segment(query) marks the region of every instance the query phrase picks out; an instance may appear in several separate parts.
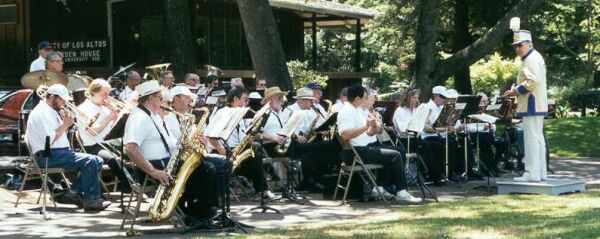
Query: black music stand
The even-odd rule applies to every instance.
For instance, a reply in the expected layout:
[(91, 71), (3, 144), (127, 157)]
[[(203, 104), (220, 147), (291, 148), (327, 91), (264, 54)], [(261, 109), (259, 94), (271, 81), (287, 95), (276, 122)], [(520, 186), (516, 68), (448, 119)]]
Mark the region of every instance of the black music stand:
[[(104, 140), (111, 140), (120, 138), (122, 139), (124, 136), (125, 125), (130, 114), (123, 114), (106, 136), (105, 135)], [(124, 156), (125, 158), (124, 149), (124, 142), (121, 140), (121, 146), (119, 150), (121, 157), (120, 164), (121, 170), (124, 176), (129, 173), (125, 171)], [(125, 213), (124, 201), (123, 188), (121, 188), (120, 193), (120, 203), (119, 207), (120, 207), (123, 213)], [(117, 159), (116, 161), (118, 164), (119, 162)], [(133, 182), (129, 182), (130, 184)], [(128, 178), (130, 177), (125, 177)]]
[[(468, 122), (468, 116), (473, 115), (478, 113), (479, 109), (479, 103), (482, 97), (483, 96), (469, 95), (462, 95), (457, 98), (457, 103), (462, 103), (466, 104), (460, 116), (459, 117), (462, 121), (464, 125), (466, 126)], [(463, 144), (464, 150), (464, 156), (465, 170), (462, 176), (463, 176), (464, 180), (468, 182), (468, 174), (469, 170), (468, 159), (468, 139), (469, 135), (465, 126), (464, 128), (463, 132), (464, 134), (464, 140)]]
[[(459, 103), (457, 104), (446, 104), (443, 109), (436, 121), (432, 125), (433, 129), (434, 128), (444, 127), (446, 136), (445, 139), (445, 179), (441, 182), (448, 183), (453, 183), (449, 179), (450, 175), (449, 164), (449, 139), (448, 128), (453, 127), (459, 119), (462, 114), (465, 107), (465, 103)], [(460, 187), (457, 183), (455, 186)]]

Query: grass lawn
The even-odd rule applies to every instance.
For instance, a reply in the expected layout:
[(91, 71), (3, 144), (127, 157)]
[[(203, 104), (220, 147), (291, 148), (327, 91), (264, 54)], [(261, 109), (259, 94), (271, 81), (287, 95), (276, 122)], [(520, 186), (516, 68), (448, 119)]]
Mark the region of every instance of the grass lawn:
[(486, 197), (478, 197), (454, 202), (434, 203), (422, 206), (412, 206), (396, 208), (392, 212), (377, 218), (363, 218), (359, 220), (339, 221), (333, 221), (325, 225), (313, 225), (295, 227), (283, 230), (273, 230), (262, 232), (254, 232), (248, 235), (241, 235), (237, 238), (600, 238), (600, 199), (600, 191), (590, 191), (584, 194), (575, 194), (563, 196), (505, 195)]
[(600, 157), (600, 128), (600, 117), (589, 117), (585, 118), (574, 118), (552, 119), (546, 121), (545, 128), (552, 156), (569, 157)]

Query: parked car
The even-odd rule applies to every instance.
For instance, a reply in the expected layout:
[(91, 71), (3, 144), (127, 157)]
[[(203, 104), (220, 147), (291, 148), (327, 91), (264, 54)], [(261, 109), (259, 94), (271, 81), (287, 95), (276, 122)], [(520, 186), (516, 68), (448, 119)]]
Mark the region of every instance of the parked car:
[(3, 146), (10, 145), (18, 145), (20, 137), (25, 131), (26, 122), (29, 112), (36, 106), (39, 101), (39, 97), (30, 89), (20, 89), (0, 98), (0, 140)]

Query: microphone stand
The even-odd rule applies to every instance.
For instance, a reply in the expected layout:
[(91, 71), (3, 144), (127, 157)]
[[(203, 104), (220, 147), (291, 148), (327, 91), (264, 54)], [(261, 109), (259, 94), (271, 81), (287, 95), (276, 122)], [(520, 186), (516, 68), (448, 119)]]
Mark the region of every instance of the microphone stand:
[(43, 181), (42, 185), (43, 191), (43, 200), (42, 207), (40, 213), (41, 214), (43, 215), (45, 220), (50, 220), (55, 218), (55, 214), (47, 212), (46, 207), (47, 192), (49, 191), (47, 183), (48, 177), (48, 160), (50, 156), (50, 136), (46, 136), (45, 143), (45, 150), (43, 154), (43, 156), (45, 160), (45, 168), (43, 172)]

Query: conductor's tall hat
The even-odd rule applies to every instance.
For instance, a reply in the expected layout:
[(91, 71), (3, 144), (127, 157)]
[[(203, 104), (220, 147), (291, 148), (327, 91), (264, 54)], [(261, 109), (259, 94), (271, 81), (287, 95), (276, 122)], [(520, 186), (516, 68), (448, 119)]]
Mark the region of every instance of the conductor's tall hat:
[(528, 30), (521, 30), (520, 27), (520, 18), (516, 17), (512, 17), (510, 21), (510, 28), (513, 32), (513, 43), (510, 45), (514, 45), (519, 44), (524, 42), (528, 42), (532, 43), (532, 39), (531, 34)]

